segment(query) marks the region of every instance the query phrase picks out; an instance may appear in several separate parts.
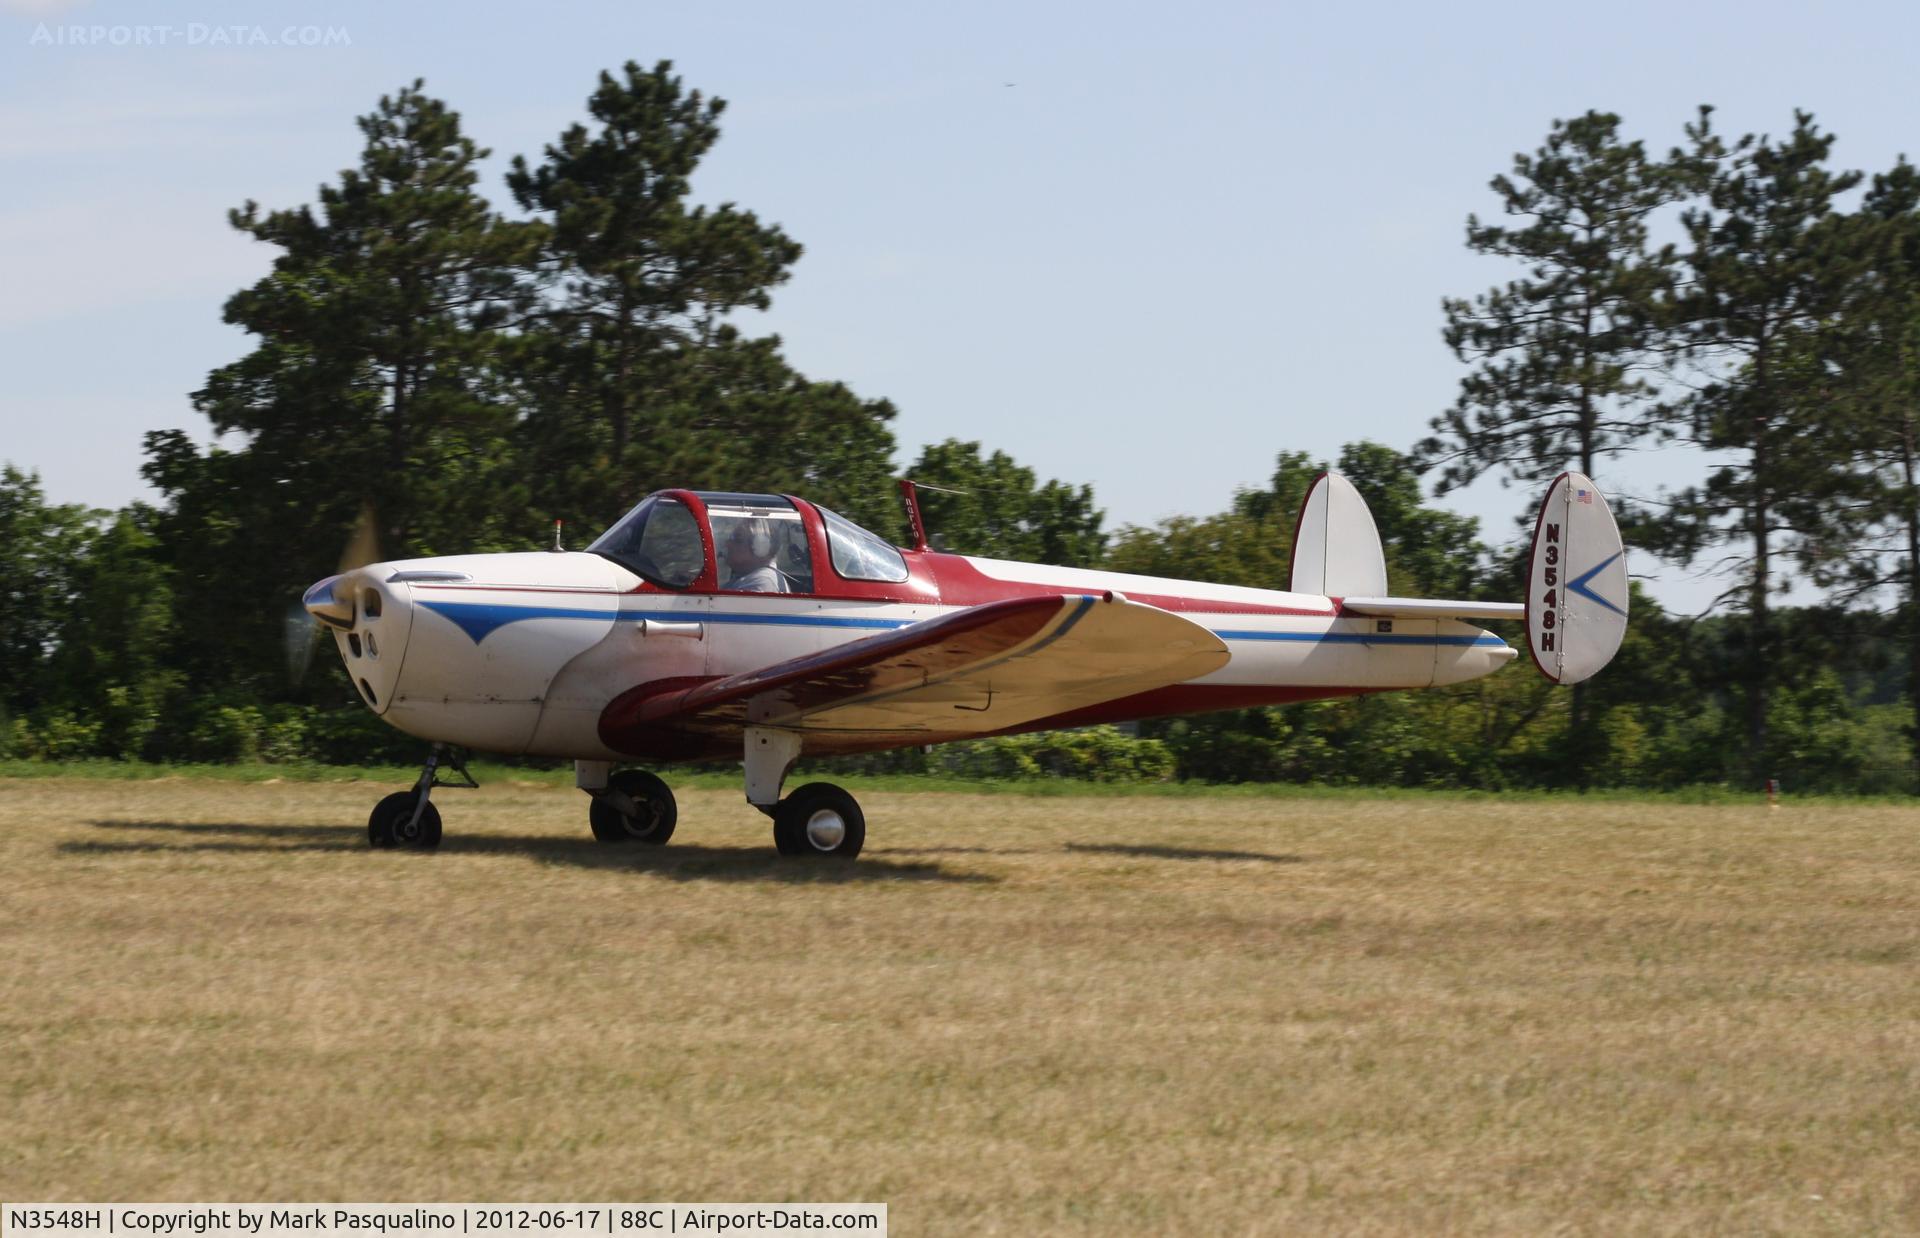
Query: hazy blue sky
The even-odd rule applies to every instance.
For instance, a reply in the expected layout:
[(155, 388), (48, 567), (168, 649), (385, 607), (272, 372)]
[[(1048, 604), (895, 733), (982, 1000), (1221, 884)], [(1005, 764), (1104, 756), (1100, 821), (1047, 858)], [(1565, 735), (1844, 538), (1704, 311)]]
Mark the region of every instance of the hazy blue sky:
[[(496, 152), (486, 189), (504, 203), (497, 171), (577, 118), (599, 69), (671, 57), (691, 84), (729, 99), (725, 136), (695, 183), (699, 198), (736, 201), (781, 224), (808, 247), (792, 281), (749, 329), (779, 331), (800, 369), (897, 402), (903, 464), (923, 442), (957, 434), (1004, 448), (1045, 475), (1093, 483), (1114, 524), (1221, 509), (1236, 486), (1262, 484), (1285, 448), (1329, 456), (1357, 437), (1407, 447), (1452, 398), (1461, 370), (1440, 342), (1440, 298), (1477, 291), (1506, 273), (1461, 246), (1464, 216), (1495, 209), (1485, 182), (1559, 117), (1605, 107), (1662, 150), (1700, 102), (1716, 103), (1724, 130), (1783, 130), (1804, 106), (1840, 137), (1837, 161), (1875, 171), (1914, 147), (1917, 8), (1907, 5), (1656, 4), (1468, 5), (607, 3), (500, 6), (0, 1), (0, 457), (40, 471), (54, 498), (113, 506), (141, 493), (139, 434), (164, 425), (203, 429), (186, 395), (247, 342), (218, 319), (223, 298), (264, 271), (271, 255), (228, 230), (224, 211), (250, 197), (272, 207), (301, 203), (356, 155), (355, 114), (417, 75), (464, 114), (470, 133)], [(1490, 480), (1449, 501), (1504, 538), (1525, 497)], [(1644, 494), (1691, 474), (1686, 460), (1642, 457), (1602, 473), (1603, 487)], [(1713, 591), (1684, 573), (1641, 561), (1661, 596), (1689, 606)], [(237, 24), (294, 45), (244, 46), (214, 31)], [(300, 46), (302, 25), (345, 32), (344, 44)]]

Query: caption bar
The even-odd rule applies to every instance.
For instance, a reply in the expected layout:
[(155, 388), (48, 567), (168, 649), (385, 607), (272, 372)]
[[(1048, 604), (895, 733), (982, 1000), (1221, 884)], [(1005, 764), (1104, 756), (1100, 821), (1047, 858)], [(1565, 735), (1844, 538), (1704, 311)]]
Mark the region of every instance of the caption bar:
[(481, 1235), (485, 1238), (570, 1238), (674, 1234), (838, 1233), (886, 1236), (888, 1229), (888, 1205), (864, 1203), (424, 1204), (417, 1205), (248, 1203), (238, 1204), (0, 1204), (0, 1238), (63, 1238), (81, 1235), (110, 1235), (128, 1238), (204, 1238), (208, 1235), (243, 1235), (249, 1238), (305, 1238), (316, 1233), (357, 1235), (361, 1238)]

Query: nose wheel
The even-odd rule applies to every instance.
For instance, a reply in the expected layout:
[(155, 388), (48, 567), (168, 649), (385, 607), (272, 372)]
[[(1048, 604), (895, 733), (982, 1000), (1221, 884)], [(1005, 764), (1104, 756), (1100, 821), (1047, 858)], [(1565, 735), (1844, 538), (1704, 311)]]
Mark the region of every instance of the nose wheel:
[(628, 770), (611, 775), (605, 788), (594, 792), (589, 818), (594, 837), (602, 843), (624, 843), (637, 842), (660, 846), (670, 839), (677, 823), (677, 805), (671, 789), (658, 777), (646, 771)]
[(776, 848), (781, 855), (829, 857), (852, 860), (862, 850), (865, 833), (864, 814), (852, 796), (842, 788), (828, 783), (811, 783), (801, 787), (781, 800), (774, 812), (774, 837)]
[[(369, 817), (368, 840), (373, 848), (430, 850), (439, 846), (442, 838), (441, 818), (437, 807), (429, 801), (432, 790), (437, 787), (454, 786), (474, 788), (478, 785), (467, 771), (465, 752), (436, 744), (430, 752), (420, 776), (413, 788), (387, 796), (377, 803)], [(458, 780), (442, 778), (442, 772), (451, 768)]]
[(435, 849), (441, 842), (442, 828), (439, 810), (430, 802), (424, 802), (417, 789), (395, 793), (383, 798), (375, 807), (369, 817), (368, 836), (370, 845), (377, 849), (399, 848), (420, 849)]

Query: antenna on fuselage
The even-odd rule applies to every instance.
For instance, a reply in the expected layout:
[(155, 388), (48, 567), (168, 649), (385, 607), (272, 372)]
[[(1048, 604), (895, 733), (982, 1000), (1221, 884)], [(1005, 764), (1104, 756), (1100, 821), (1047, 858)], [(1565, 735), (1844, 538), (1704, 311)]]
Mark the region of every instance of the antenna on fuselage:
[(913, 551), (922, 552), (929, 549), (930, 541), (919, 504), (917, 490), (924, 489), (945, 494), (966, 495), (971, 491), (917, 482), (909, 478), (902, 478), (898, 484), (909, 520), (914, 540)]
[(562, 542), (563, 519), (557, 518), (554, 520), (553, 537), (553, 543), (550, 549), (552, 553), (564, 553), (565, 549)]
[(918, 500), (916, 483), (911, 479), (899, 479), (898, 486), (907, 514), (914, 543), (912, 549), (919, 553), (928, 549), (928, 538)]

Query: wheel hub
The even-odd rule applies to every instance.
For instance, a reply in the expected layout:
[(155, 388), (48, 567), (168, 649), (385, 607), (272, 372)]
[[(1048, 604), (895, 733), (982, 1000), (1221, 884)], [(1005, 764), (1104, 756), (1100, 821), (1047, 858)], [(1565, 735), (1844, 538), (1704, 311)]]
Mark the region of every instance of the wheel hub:
[(810, 845), (821, 851), (832, 851), (844, 841), (847, 832), (845, 822), (839, 813), (831, 809), (821, 809), (813, 813), (808, 819), (805, 826), (805, 835)]

